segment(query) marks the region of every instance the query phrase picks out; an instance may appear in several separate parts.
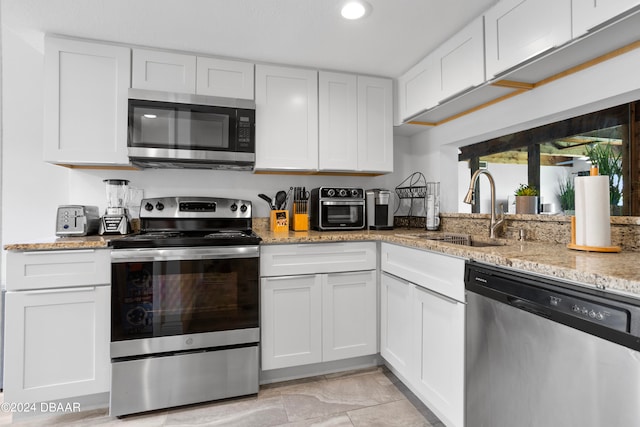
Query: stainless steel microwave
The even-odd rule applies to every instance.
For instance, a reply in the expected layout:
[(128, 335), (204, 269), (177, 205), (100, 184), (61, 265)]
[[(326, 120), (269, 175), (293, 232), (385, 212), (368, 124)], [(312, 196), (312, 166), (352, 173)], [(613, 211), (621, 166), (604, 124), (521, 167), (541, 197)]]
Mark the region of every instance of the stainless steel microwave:
[(135, 89), (130, 89), (128, 98), (128, 157), (133, 164), (145, 168), (197, 168), (251, 170), (255, 163), (255, 102), (248, 100)]

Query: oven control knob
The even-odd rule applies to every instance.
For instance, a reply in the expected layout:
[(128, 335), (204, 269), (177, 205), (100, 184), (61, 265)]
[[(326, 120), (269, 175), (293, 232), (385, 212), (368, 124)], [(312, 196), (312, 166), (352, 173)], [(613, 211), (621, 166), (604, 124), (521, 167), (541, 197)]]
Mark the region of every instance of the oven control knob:
[(345, 189), (340, 189), (339, 192), (339, 196), (341, 197), (345, 197), (347, 194), (347, 190)]
[(157, 202), (155, 208), (156, 206), (156, 209), (161, 211), (162, 210), (164, 209), (164, 205), (160, 202)]
[(238, 208), (237, 204), (233, 203), (230, 207), (231, 211), (235, 212), (235, 210), (236, 212)]
[(330, 197), (334, 197), (336, 193), (335, 190), (336, 189), (330, 189), (327, 191), (327, 195)]
[(146, 203), (145, 207), (143, 208), (148, 211), (152, 211), (153, 209), (153, 205), (150, 203)]
[(598, 312), (596, 315), (596, 319), (599, 320), (603, 320), (604, 318), (604, 316), (602, 312)]
[(591, 318), (595, 318), (596, 316), (596, 312), (593, 310), (592, 309), (589, 313), (589, 317)]
[(243, 213), (247, 211), (247, 209), (248, 209), (246, 205), (242, 204), (240, 207), (240, 211)]
[(351, 192), (351, 196), (354, 197), (354, 198), (359, 196), (359, 191), (356, 189), (352, 189)]

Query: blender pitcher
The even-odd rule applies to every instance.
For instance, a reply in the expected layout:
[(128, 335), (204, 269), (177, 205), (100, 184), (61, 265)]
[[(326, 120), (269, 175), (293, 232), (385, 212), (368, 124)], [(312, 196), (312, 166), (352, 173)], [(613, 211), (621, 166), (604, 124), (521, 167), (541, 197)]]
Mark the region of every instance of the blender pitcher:
[(128, 234), (130, 231), (130, 219), (127, 207), (125, 207), (128, 201), (129, 191), (129, 180), (115, 179), (107, 179), (102, 182), (106, 183), (107, 206), (105, 214), (101, 220), (99, 234)]

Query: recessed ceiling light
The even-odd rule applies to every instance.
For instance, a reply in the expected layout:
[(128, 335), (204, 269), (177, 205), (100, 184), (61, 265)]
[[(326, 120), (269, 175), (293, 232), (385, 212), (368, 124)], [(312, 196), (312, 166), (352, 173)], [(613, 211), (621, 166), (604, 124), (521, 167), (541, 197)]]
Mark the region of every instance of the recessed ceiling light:
[(346, 3), (341, 10), (341, 14), (345, 19), (354, 20), (364, 17), (371, 8), (369, 4), (365, 2), (359, 1), (351, 1)]
[(158, 117), (154, 114), (144, 114), (143, 116), (144, 118), (153, 119), (157, 118)]

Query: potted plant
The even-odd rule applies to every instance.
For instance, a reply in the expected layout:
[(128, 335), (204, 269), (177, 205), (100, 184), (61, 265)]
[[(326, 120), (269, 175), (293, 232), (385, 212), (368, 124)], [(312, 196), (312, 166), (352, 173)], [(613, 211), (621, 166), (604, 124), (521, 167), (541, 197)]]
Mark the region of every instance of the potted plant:
[(609, 176), (609, 182), (610, 204), (612, 214), (618, 214), (617, 211), (620, 210), (619, 203), (622, 197), (621, 181), (622, 175), (622, 163), (621, 158), (622, 156), (620, 152), (616, 152), (610, 144), (597, 144), (587, 149), (587, 154), (593, 166), (598, 166), (599, 174)]
[(538, 214), (538, 190), (533, 186), (526, 184), (521, 184), (515, 191), (516, 214)]
[(557, 194), (560, 202), (560, 206), (565, 215), (574, 215), (575, 211), (575, 195), (574, 178), (569, 175), (563, 179), (559, 180), (559, 190)]

